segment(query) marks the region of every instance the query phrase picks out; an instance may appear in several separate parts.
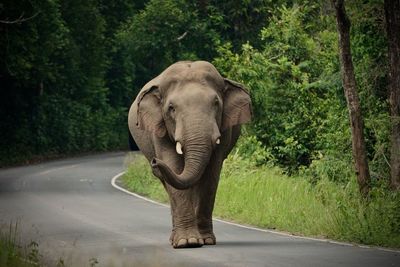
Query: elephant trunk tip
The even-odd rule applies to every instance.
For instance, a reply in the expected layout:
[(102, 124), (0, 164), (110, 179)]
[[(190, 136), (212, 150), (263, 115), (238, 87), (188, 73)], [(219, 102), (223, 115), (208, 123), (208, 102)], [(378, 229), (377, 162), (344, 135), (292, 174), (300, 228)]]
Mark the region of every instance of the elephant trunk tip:
[(158, 164), (157, 163), (157, 159), (155, 158), (154, 157), (151, 161), (151, 166), (152, 168), (156, 168)]
[(158, 172), (161, 173), (166, 182), (171, 185), (177, 189), (182, 190), (187, 189), (191, 186), (192, 186), (193, 182), (182, 179), (177, 178), (175, 173), (161, 160), (154, 158), (153, 158), (150, 163), (154, 174), (154, 171), (158, 173)]

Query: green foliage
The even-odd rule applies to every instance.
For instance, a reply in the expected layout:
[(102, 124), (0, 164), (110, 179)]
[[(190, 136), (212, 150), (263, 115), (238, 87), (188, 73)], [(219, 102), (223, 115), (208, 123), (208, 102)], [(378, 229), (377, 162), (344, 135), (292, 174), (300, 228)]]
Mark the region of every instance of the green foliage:
[(131, 17), (131, 18), (118, 33), (119, 38), (125, 49), (132, 57), (134, 61), (134, 68), (136, 80), (134, 82), (138, 89), (142, 86), (149, 80), (153, 78), (171, 64), (178, 60), (211, 59), (215, 45), (219, 38), (216, 32), (205, 21), (201, 20), (195, 7), (183, 0), (151, 0), (146, 5), (145, 9), (141, 10), (139, 14)]
[(105, 20), (105, 30), (104, 32), (107, 58), (108, 58), (105, 76), (105, 84), (108, 89), (109, 87), (108, 97), (110, 105), (114, 107), (129, 106), (134, 93), (132, 89), (134, 89), (132, 84), (135, 78), (134, 75), (134, 64), (132, 56), (128, 52), (121, 41), (117, 36), (119, 30), (129, 21), (131, 17), (144, 7), (144, 1), (115, 0), (109, 1), (104, 1), (100, 1), (99, 9)]
[[(261, 31), (261, 38), (264, 43), (264, 48), (260, 51), (248, 44), (244, 45), (241, 55), (232, 53), (229, 44), (219, 48), (220, 57), (215, 59), (214, 63), (229, 77), (241, 81), (250, 88), (253, 102), (254, 116), (253, 130), (255, 135), (277, 160), (283, 166), (287, 166), (290, 170), (295, 169), (302, 165), (309, 165), (315, 152), (319, 148), (316, 139), (324, 118), (329, 110), (328, 102), (333, 92), (332, 77), (335, 71), (336, 57), (335, 51), (336, 41), (334, 33), (325, 31), (317, 32), (310, 32), (305, 24), (305, 18), (310, 11), (306, 8), (296, 6), (292, 8), (279, 8), (277, 16), (273, 16), (268, 26)], [(331, 68), (321, 68), (326, 62), (330, 62)]]
[(127, 138), (126, 133), (122, 136), (118, 135), (122, 133), (114, 130), (121, 128), (125, 121), (121, 119), (127, 111), (125, 109), (117, 110), (110, 108), (105, 108), (96, 110), (87, 105), (83, 105), (78, 102), (63, 98), (53, 97), (50, 99), (44, 99), (38, 112), (37, 135), (40, 139), (36, 141), (38, 152), (47, 151), (58, 153), (64, 153), (93, 150), (104, 150), (124, 146), (120, 143), (123, 137)]
[[(17, 18), (22, 14), (34, 17), (24, 23), (0, 24), (0, 30), (5, 33), (0, 40), (1, 82), (5, 89), (0, 92), (2, 108), (0, 112), (2, 130), (0, 134), (1, 162), (15, 162), (23, 154), (27, 157), (38, 154), (101, 150), (120, 147), (126, 138), (125, 113), (135, 94), (149, 80), (175, 61), (193, 59), (212, 60), (224, 76), (243, 82), (251, 91), (254, 110), (253, 124), (248, 128), (249, 139), (244, 142), (239, 154), (253, 155), (252, 146), (260, 147), (256, 161), (260, 164), (267, 162), (280, 165), (290, 174), (311, 167), (307, 172), (313, 180), (326, 175), (333, 181), (344, 183), (350, 179), (351, 149), (349, 124), (339, 71), (336, 29), (331, 11), (325, 2), (299, 1), (211, 1), (161, 0), (139, 1), (114, 0), (110, 1), (94, 0), (82, 2), (74, 0), (57, 1), (23, 1), (17, 5), (9, 0), (0, 6), (0, 14), (7, 14), (8, 18)], [(382, 1), (357, 1), (347, 4), (352, 23), (352, 47), (359, 90), (364, 112), (368, 153), (374, 182), (388, 178), (388, 132), (390, 128), (386, 95), (387, 73), (386, 39), (381, 33), (384, 26), (379, 18), (383, 16)]]
[(200, 10), (200, 15), (206, 17), (211, 28), (215, 29), (220, 34), (222, 41), (231, 41), (235, 50), (239, 50), (242, 44), (248, 42), (257, 43), (259, 32), (266, 22), (275, 5), (278, 5), (285, 1), (258, 0), (254, 1), (210, 1), (210, 4), (206, 5), (199, 3), (197, 8)]
[(216, 202), (215, 212), (220, 216), (244, 223), (249, 223), (263, 227), (280, 229), (294, 233), (324, 237), (360, 243), (396, 247), (400, 247), (400, 233), (398, 228), (400, 203), (399, 194), (388, 192), (382, 185), (374, 189), (368, 202), (366, 202), (360, 197), (355, 179), (344, 185), (339, 185), (323, 177), (313, 186), (304, 177), (286, 177), (279, 169), (267, 167), (255, 167), (251, 161), (245, 160), (236, 155), (231, 155), (225, 162)]
[(11, 224), (7, 227), (1, 226), (0, 231), (0, 267), (26, 267), (39, 266), (42, 257), (39, 252), (38, 248), (38, 244), (36, 242), (32, 242), (24, 248), (19, 244), (18, 235), (18, 225), (17, 223)]
[(388, 81), (388, 72), (387, 41), (386, 36), (382, 33), (385, 29), (385, 23), (380, 19), (384, 17), (383, 0), (371, 1), (362, 2), (357, 0), (349, 5), (350, 11), (352, 15), (352, 51), (354, 60), (355, 70), (363, 112), (366, 130), (365, 133), (366, 142), (370, 164), (371, 175), (374, 183), (384, 180), (389, 178), (390, 168), (388, 163), (389, 155), (389, 145), (390, 127), (387, 89)]
[[(117, 56), (107, 51), (115, 49), (114, 34), (117, 30), (106, 26), (117, 25), (121, 18), (103, 15), (100, 11), (106, 12), (96, 0), (81, 2), (72, 0), (64, 1), (23, 1), (17, 4), (9, 0), (0, 6), (0, 14), (7, 14), (7, 19), (12, 20), (22, 16), (29, 19), (20, 23), (0, 24), (0, 29), (4, 34), (0, 40), (1, 53), (0, 66), (0, 79), (2, 86), (0, 93), (1, 112), (0, 155), (0, 165), (23, 161), (34, 156), (99, 150), (116, 149), (126, 146), (127, 142), (126, 111), (132, 95), (129, 75), (127, 75), (129, 64), (124, 62), (121, 78), (105, 82), (108, 73), (116, 71), (114, 65), (109, 64)], [(110, 38), (105, 41), (105, 34)], [(116, 53), (120, 58), (124, 55)]]
[(120, 34), (122, 41), (126, 46), (129, 52), (135, 60), (135, 66), (137, 70), (137, 77), (141, 77), (141, 83), (143, 84), (152, 78), (177, 59), (176, 54), (179, 50), (180, 43), (177, 39), (184, 34), (186, 30), (185, 26), (189, 23), (190, 19), (189, 14), (183, 12), (183, 7), (179, 1), (169, 1), (153, 0), (147, 4), (145, 10), (141, 11), (138, 15), (132, 17), (131, 21), (127, 24)]
[[(306, 235), (380, 246), (400, 247), (400, 216), (400, 194), (396, 192), (388, 192), (384, 185), (377, 186), (372, 190), (369, 201), (365, 202), (359, 194), (358, 187), (354, 179), (343, 186), (322, 177), (313, 185), (309, 183), (308, 179), (301, 176), (289, 177), (276, 167), (258, 166), (250, 159), (245, 159), (237, 153), (232, 153), (225, 162), (218, 189), (214, 214), (219, 217), (242, 223), (255, 225), (261, 227), (280, 230), (301, 235)], [(147, 160), (143, 156), (134, 159), (123, 179), (124, 184), (131, 190), (162, 202), (166, 202), (167, 197), (161, 184), (152, 174)]]
[[(232, 45), (228, 42), (218, 47), (219, 56), (213, 60), (224, 75), (242, 82), (250, 89), (253, 102), (254, 118), (249, 133), (257, 139), (276, 163), (285, 169), (291, 175), (300, 170), (302, 174), (309, 176), (311, 181), (325, 177), (329, 180), (344, 184), (353, 178), (353, 172), (351, 154), (351, 136), (347, 109), (342, 88), (338, 61), (337, 36), (332, 15), (327, 12), (322, 4), (304, 3), (300, 5), (283, 5), (272, 12), (267, 24), (260, 32), (260, 42), (257, 42), (257, 50), (251, 43), (244, 44), (240, 53), (236, 53)], [(384, 26), (378, 18), (383, 12), (382, 1), (365, 2), (357, 1), (348, 5), (352, 21), (352, 44), (357, 82), (364, 114), (366, 140), (371, 172), (374, 185), (389, 178), (388, 152), (390, 124), (388, 114), (386, 89), (387, 81), (387, 61), (385, 36), (381, 34)]]
[(276, 161), (273, 156), (267, 148), (263, 147), (262, 143), (258, 140), (257, 140), (256, 136), (252, 135), (245, 134), (240, 137), (234, 149), (233, 153), (241, 155), (246, 158), (252, 162), (257, 166), (261, 165), (268, 164), (272, 165), (276, 163)]
[(349, 180), (356, 179), (354, 171), (352, 167), (350, 155), (335, 155), (330, 154), (324, 155), (320, 154), (320, 159), (314, 159), (310, 165), (306, 168), (302, 168), (299, 172), (300, 174), (308, 177), (313, 184), (321, 180), (329, 180), (338, 184), (345, 184), (349, 182)]

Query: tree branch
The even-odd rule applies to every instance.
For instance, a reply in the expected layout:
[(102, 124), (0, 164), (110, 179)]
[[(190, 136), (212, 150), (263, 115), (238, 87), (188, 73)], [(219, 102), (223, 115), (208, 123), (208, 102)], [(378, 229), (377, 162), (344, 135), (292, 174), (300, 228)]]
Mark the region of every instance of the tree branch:
[(35, 14), (30, 17), (26, 18), (22, 17), (24, 16), (24, 11), (20, 16), (20, 17), (16, 19), (11, 21), (7, 20), (0, 20), (0, 23), (7, 24), (20, 24), (20, 23), (28, 21), (36, 17), (40, 12), (35, 13)]

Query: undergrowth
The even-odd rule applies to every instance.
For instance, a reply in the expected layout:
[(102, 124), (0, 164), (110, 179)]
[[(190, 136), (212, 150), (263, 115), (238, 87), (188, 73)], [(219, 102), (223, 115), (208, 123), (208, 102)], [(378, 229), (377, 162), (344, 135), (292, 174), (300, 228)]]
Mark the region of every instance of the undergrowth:
[[(258, 165), (236, 153), (229, 156), (225, 161), (217, 194), (214, 215), (221, 218), (265, 228), (276, 229), (300, 235), (314, 236), (365, 244), (400, 248), (400, 194), (388, 191), (382, 187), (376, 187), (372, 190), (368, 201), (363, 200), (358, 193), (358, 188), (354, 179), (344, 185), (335, 183), (326, 178), (322, 178), (316, 182), (311, 183), (309, 179), (301, 176), (291, 177), (287, 176), (279, 168), (266, 165)], [(152, 174), (148, 163), (143, 156), (138, 156), (130, 166), (123, 178), (123, 182), (128, 189), (162, 202), (167, 202), (168, 198), (162, 185)]]
[(18, 237), (18, 223), (11, 224), (7, 227), (2, 226), (0, 230), (0, 267), (25, 267), (40, 266), (41, 256), (38, 249), (38, 244), (32, 241), (28, 246), (22, 246)]
[(162, 184), (152, 173), (148, 163), (143, 156), (136, 155), (133, 159), (134, 164), (131, 164), (128, 168), (124, 176), (122, 177), (123, 183), (129, 189), (142, 195), (164, 203), (168, 202), (168, 195), (164, 189)]

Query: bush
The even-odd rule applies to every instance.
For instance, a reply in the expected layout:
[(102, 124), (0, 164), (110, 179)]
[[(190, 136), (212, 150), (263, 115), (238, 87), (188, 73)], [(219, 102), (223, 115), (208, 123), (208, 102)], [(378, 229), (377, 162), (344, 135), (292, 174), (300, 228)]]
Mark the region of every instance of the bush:
[[(21, 117), (26, 121), (21, 128), (10, 127), (6, 132), (8, 134), (1, 144), (0, 166), (28, 160), (33, 157), (42, 156), (46, 157), (54, 155), (68, 154), (93, 151), (102, 151), (125, 148), (128, 143), (128, 131), (126, 123), (127, 112), (125, 108), (113, 108), (107, 105), (101, 106), (96, 109), (76, 101), (57, 95), (43, 96), (37, 104), (37, 109), (30, 114), (25, 114)], [(10, 135), (11, 131), (15, 134)]]
[(244, 83), (249, 87), (252, 98), (254, 113), (254, 119), (250, 132), (256, 136), (281, 166), (292, 172), (302, 166), (309, 166), (316, 152), (321, 148), (317, 142), (317, 136), (330, 108), (329, 102), (336, 89), (336, 83), (332, 77), (337, 71), (336, 40), (334, 31), (312, 31), (305, 26), (307, 15), (312, 14), (314, 10), (296, 6), (292, 8), (281, 7), (278, 11), (278, 15), (272, 18), (269, 25), (261, 31), (261, 38), (264, 43), (264, 48), (260, 51), (255, 49), (249, 44), (244, 45), (241, 54), (232, 54), (230, 44), (219, 47), (220, 56), (213, 61), (226, 76)]
[(126, 117), (126, 109), (117, 109), (106, 106), (101, 108), (95, 109), (81, 103), (61, 97), (54, 96), (43, 100), (38, 112), (36, 135), (37, 140), (36, 145), (36, 152), (41, 153), (49, 152), (52, 153), (67, 153), (83, 151), (103, 151), (108, 149), (124, 147), (124, 143), (128, 140), (126, 127), (124, 117)]
[(273, 164), (276, 162), (272, 154), (263, 146), (261, 142), (257, 140), (256, 136), (250, 135), (242, 135), (239, 139), (232, 153), (237, 153), (255, 163), (257, 166), (265, 164)]

